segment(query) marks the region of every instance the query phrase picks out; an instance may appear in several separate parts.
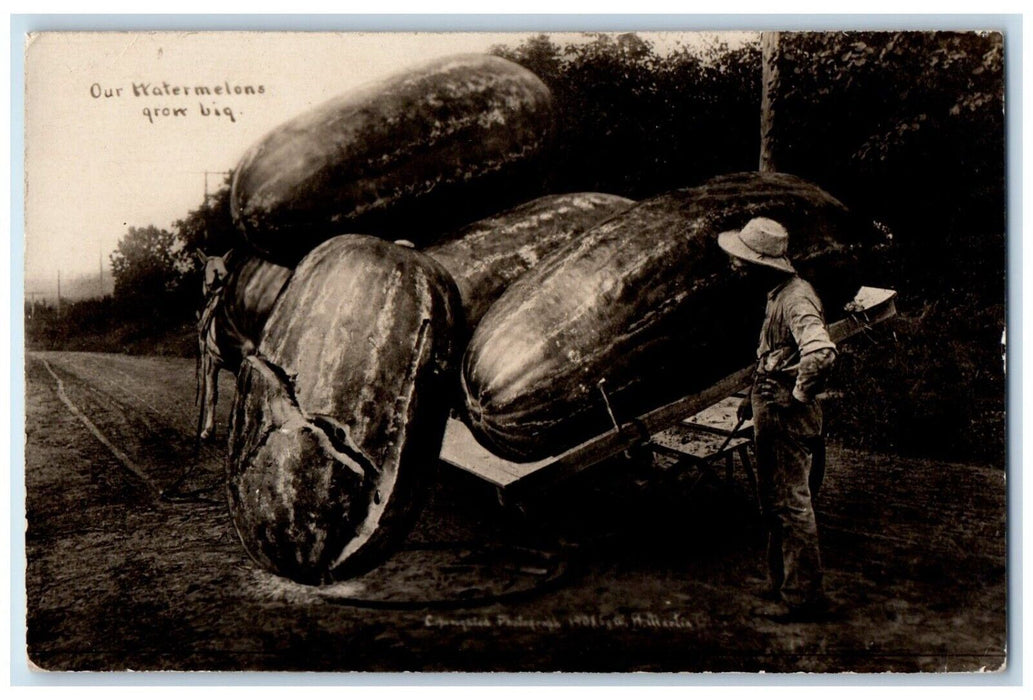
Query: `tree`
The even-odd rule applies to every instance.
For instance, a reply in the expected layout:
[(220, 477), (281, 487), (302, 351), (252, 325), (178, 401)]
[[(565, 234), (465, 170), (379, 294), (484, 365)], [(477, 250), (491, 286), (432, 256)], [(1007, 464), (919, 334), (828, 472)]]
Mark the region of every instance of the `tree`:
[(495, 45), (489, 50), (494, 54), (522, 65), (540, 78), (553, 90), (562, 85), (562, 49), (557, 45), (545, 34), (540, 34), (529, 38), (515, 48), (511, 48), (504, 45)]
[(700, 49), (683, 48), (665, 55), (658, 55), (651, 44), (632, 32), (620, 35), (586, 34), (580, 40), (559, 47), (543, 34), (529, 39), (514, 48), (495, 46), (492, 52), (521, 64), (542, 78), (554, 95), (557, 114), (553, 154), (550, 161), (550, 191), (598, 190), (637, 198), (650, 196), (677, 186), (698, 184), (714, 174), (755, 168), (758, 144), (756, 121), (759, 104), (759, 50), (755, 44), (732, 50), (719, 43)]
[(233, 225), (230, 206), (230, 184), (233, 173), (229, 173), (220, 188), (208, 196), (208, 201), (203, 203), (196, 209), (192, 210), (182, 219), (177, 220), (172, 226), (188, 252), (200, 250), (210, 255), (221, 255), (240, 244), (240, 236)]
[(844, 351), (845, 394), (866, 397), (844, 409), (848, 415), (830, 420), (854, 435), (865, 435), (872, 445), (947, 456), (977, 455), (1003, 463), (1005, 384), (999, 344), (1005, 321), (1005, 161), (1003, 36), (992, 32), (832, 32), (828, 33), (783, 33), (777, 140), (779, 168), (819, 182), (857, 211), (865, 211), (891, 226), (897, 246), (881, 272), (885, 283), (901, 291), (901, 317), (894, 325), (893, 353), (861, 345)]
[(827, 33), (783, 33), (782, 110), (793, 115), (779, 136), (793, 142), (796, 171), (802, 166), (864, 178), (864, 189), (884, 184), (879, 193), (893, 194), (902, 183), (897, 176), (903, 172), (905, 183), (920, 172), (943, 182), (959, 177), (967, 181), (959, 190), (968, 189), (971, 174), (982, 178), (1004, 173), (987, 171), (1003, 163), (1003, 42), (1000, 34), (967, 32), (831, 32)]
[(173, 310), (179, 300), (184, 275), (192, 266), (182, 242), (176, 234), (152, 225), (142, 228), (130, 227), (128, 232), (119, 242), (115, 251), (111, 254), (112, 274), (115, 282), (114, 299), (131, 313), (149, 313), (158, 316)]

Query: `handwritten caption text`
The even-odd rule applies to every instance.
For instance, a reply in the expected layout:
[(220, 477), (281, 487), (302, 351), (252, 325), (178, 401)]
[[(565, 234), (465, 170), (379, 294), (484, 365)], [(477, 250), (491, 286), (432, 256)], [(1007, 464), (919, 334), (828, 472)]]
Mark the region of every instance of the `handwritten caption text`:
[(196, 116), (208, 119), (235, 122), (245, 113), (240, 109), (243, 101), (257, 98), (268, 93), (265, 84), (242, 84), (226, 80), (220, 83), (180, 84), (167, 81), (154, 82), (134, 81), (126, 85), (105, 85), (96, 81), (89, 86), (89, 96), (95, 100), (116, 100), (131, 101), (134, 107), (140, 107), (140, 115), (153, 124)]

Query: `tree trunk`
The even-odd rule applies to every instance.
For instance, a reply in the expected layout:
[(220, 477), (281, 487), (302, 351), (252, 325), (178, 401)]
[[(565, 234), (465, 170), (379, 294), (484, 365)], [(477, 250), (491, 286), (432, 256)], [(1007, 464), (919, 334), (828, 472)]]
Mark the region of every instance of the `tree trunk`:
[(779, 57), (779, 32), (761, 32), (762, 64), (761, 128), (760, 139), (760, 151), (759, 170), (763, 172), (772, 172), (776, 171), (774, 148), (775, 98), (778, 92), (780, 75), (778, 67)]

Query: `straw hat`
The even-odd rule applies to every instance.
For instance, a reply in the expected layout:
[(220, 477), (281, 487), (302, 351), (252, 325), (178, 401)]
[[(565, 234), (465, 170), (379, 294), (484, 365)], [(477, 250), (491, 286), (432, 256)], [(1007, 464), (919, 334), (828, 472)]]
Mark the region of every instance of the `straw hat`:
[(788, 234), (785, 228), (774, 220), (762, 217), (757, 217), (750, 220), (742, 229), (723, 232), (718, 237), (718, 243), (723, 250), (734, 257), (750, 262), (774, 268), (790, 273), (796, 273), (795, 269), (786, 255), (788, 246)]

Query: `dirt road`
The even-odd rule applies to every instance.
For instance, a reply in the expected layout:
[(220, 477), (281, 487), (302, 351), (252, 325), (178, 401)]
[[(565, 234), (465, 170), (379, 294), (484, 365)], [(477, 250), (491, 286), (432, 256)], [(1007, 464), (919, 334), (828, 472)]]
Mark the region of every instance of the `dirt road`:
[[(356, 580), (321, 589), (299, 586), (261, 571), (245, 554), (228, 519), (220, 490), (223, 444), (194, 450), (193, 363), (185, 360), (68, 353), (30, 353), (27, 362), (26, 433), (28, 647), (32, 662), (46, 669), (370, 670), (767, 671), (920, 671), (1000, 669), (1005, 662), (1005, 479), (1000, 468), (940, 463), (868, 454), (830, 446), (828, 475), (817, 506), (829, 587), (839, 612), (830, 622), (785, 625), (751, 614), (763, 589), (761, 546), (743, 478), (732, 487), (697, 472), (662, 480), (654, 468), (615, 461), (535, 500), (521, 517), (497, 507), (493, 493), (468, 476), (438, 465), (436, 484), (407, 546), (380, 568)], [(219, 415), (223, 437), (233, 382), (224, 372)], [(177, 500), (161, 498), (185, 472)]]

